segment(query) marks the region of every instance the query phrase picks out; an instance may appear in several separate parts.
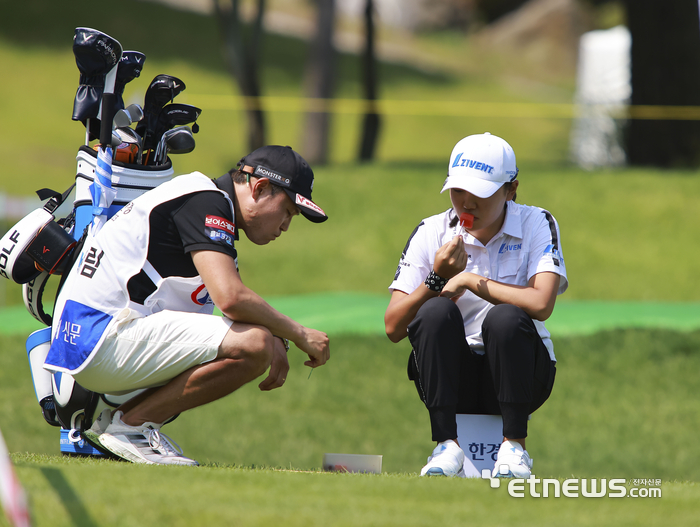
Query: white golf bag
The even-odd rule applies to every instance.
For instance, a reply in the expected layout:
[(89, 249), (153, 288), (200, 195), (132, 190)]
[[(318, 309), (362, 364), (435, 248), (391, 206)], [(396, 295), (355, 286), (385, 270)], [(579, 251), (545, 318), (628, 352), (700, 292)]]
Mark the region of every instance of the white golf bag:
[[(92, 200), (89, 188), (95, 177), (97, 153), (87, 146), (81, 146), (78, 152), (73, 209), (67, 218), (55, 222), (51, 213), (44, 206), (21, 220), (0, 241), (0, 254), (5, 254), (1, 275), (23, 284), (24, 304), (32, 316), (49, 327), (35, 331), (27, 338), (26, 345), (36, 396), (45, 419), (51, 425), (61, 427), (61, 452), (65, 454), (103, 455), (82, 439), (81, 434), (106, 407), (115, 408), (141, 391), (119, 396), (94, 393), (82, 387), (68, 374), (52, 374), (42, 367), (50, 347), (52, 318), (44, 309), (43, 292), (49, 278), (53, 275), (67, 273), (76, 261), (82, 248), (83, 233), (92, 220)], [(130, 201), (173, 177), (172, 165), (169, 160), (164, 165), (152, 166), (112, 162), (112, 186), (117, 192), (107, 215), (107, 220)], [(52, 237), (61, 240), (56, 245), (62, 253), (57, 262), (41, 265), (29, 250), (51, 223), (51, 230), (59, 230), (63, 233)], [(63, 194), (52, 193), (56, 201), (67, 196), (70, 190)]]

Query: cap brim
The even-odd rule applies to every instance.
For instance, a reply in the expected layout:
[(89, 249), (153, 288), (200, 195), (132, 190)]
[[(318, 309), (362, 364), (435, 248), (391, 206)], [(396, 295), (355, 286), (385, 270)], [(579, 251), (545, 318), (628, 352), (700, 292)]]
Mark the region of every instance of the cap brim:
[(309, 220), (315, 223), (321, 223), (327, 220), (328, 218), (324, 211), (309, 199), (287, 188), (282, 188), (288, 195), (296, 206), (299, 207), (301, 214)]
[(441, 191), (441, 193), (448, 189), (454, 188), (464, 190), (480, 198), (487, 198), (493, 195), (498, 189), (502, 187), (505, 182), (498, 182), (490, 181), (474, 177), (453, 175), (448, 177)]

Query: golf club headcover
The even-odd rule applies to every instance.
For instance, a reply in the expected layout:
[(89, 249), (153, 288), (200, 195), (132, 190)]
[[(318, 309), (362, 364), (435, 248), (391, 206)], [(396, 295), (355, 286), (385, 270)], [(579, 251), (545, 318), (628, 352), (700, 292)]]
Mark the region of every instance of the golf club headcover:
[[(194, 106), (186, 104), (172, 103), (162, 108), (158, 117), (157, 122), (151, 135), (149, 135), (148, 141), (144, 141), (144, 149), (151, 149), (156, 147), (162, 136), (165, 132), (176, 126), (186, 125), (191, 123), (195, 123), (201, 114), (202, 110)], [(193, 125), (192, 132), (196, 133)]]
[(122, 49), (120, 43), (111, 37), (99, 31), (88, 28), (76, 28), (73, 43), (73, 51), (77, 66), (80, 72), (80, 83), (75, 96), (72, 119), (82, 121), (99, 117), (99, 109), (105, 82), (105, 76), (114, 66), (118, 64), (122, 54)]
[(126, 84), (130, 82), (134, 79), (140, 76), (146, 57), (143, 53), (136, 51), (124, 51), (118, 66), (115, 87), (115, 94), (117, 98), (115, 112), (125, 107), (123, 99), (123, 94)]
[[(144, 118), (137, 126), (135, 131), (144, 139), (144, 150), (147, 150), (146, 143), (155, 132), (155, 127), (160, 113), (165, 104), (173, 101), (178, 94), (185, 90), (186, 86), (184, 82), (176, 77), (164, 74), (158, 74), (151, 82), (146, 92), (144, 102)], [(153, 149), (160, 138), (158, 137), (153, 142)]]

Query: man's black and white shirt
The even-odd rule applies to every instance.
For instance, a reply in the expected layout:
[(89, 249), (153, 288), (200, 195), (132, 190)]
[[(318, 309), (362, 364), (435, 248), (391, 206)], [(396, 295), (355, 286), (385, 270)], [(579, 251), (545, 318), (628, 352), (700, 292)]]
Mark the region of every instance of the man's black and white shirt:
[(124, 320), (168, 310), (212, 314), (214, 306), (192, 260), (190, 252), (201, 250), (219, 251), (237, 258), (234, 242), (238, 238), (232, 199), (234, 190), (231, 176), (227, 174), (215, 181), (197, 172), (164, 183), (127, 204), (108, 221), (96, 236), (88, 236), (78, 260), (68, 275), (56, 302), (51, 348), (45, 364), (49, 370), (76, 373), (82, 370), (102, 342), (110, 327)]

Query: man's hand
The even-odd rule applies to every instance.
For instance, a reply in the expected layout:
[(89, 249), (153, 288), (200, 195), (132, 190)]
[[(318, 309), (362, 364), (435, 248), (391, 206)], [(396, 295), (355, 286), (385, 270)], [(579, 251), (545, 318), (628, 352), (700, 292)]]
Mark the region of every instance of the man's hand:
[(288, 360), (286, 348), (281, 338), (275, 337), (274, 339), (275, 343), (272, 360), (268, 376), (259, 385), (259, 389), (263, 391), (269, 391), (282, 386), (286, 380), (287, 375), (290, 368)]
[(308, 328), (304, 328), (304, 339), (294, 343), (304, 352), (309, 356), (309, 359), (303, 363), (313, 369), (326, 363), (330, 356), (329, 345), (329, 337), (323, 332)]
[(442, 278), (449, 279), (463, 271), (466, 267), (468, 256), (466, 252), (461, 235), (456, 235), (452, 240), (441, 247), (437, 250), (433, 267), (435, 273)]

